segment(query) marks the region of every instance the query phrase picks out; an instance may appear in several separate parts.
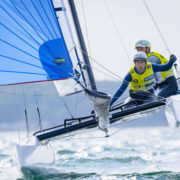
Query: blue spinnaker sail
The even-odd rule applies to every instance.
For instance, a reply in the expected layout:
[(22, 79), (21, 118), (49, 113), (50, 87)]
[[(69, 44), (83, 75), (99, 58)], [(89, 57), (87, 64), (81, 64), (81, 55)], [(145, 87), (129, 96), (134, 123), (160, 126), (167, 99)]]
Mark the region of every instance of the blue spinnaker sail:
[(38, 81), (51, 80), (63, 79), (72, 78), (74, 75), (74, 71), (70, 56), (63, 35), (62, 30), (58, 22), (54, 9), (53, 4), (51, 0), (4, 0), (0, 2), (0, 85)]

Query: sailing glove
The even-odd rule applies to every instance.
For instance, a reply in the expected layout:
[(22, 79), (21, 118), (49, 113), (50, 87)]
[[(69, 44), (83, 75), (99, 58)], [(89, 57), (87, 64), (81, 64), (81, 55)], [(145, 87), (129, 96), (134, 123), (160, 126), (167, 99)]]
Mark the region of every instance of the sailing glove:
[(169, 61), (172, 61), (173, 64), (177, 59), (176, 56), (172, 54), (170, 57)]

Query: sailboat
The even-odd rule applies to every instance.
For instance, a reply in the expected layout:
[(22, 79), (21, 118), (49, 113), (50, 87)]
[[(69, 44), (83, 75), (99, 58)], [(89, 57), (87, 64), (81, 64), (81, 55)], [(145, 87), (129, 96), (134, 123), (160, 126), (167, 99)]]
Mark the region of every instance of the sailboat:
[[(14, 102), (11, 114), (16, 123), (19, 130), (25, 127), (27, 136), (24, 145), (17, 145), (17, 154), (20, 167), (39, 164), (50, 164), (54, 162), (54, 156), (53, 151), (48, 142), (52, 140), (66, 137), (76, 132), (88, 131), (93, 128), (99, 129), (104, 132), (107, 138), (109, 135), (109, 125), (124, 121), (130, 121), (135, 118), (149, 115), (167, 106), (167, 102), (161, 101), (151, 102), (141, 106), (137, 106), (131, 109), (123, 110), (124, 104), (119, 104), (109, 112), (109, 104), (111, 100), (111, 95), (97, 91), (95, 80), (86, 48), (76, 10), (73, 0), (69, 0), (69, 4), (77, 33), (82, 55), (79, 54), (73, 35), (63, 0), (59, 1), (58, 6), (51, 0), (20, 0), (8, 0), (0, 2), (0, 9), (1, 15), (0, 19), (1, 27), (0, 34), (1, 44), (0, 53), (1, 61), (0, 70), (1, 74), (0, 85), (0, 90), (2, 94), (2, 100), (4, 97), (8, 101), (14, 95)], [(169, 104), (170, 114), (173, 113), (175, 121), (180, 117), (175, 109), (180, 100), (176, 97), (177, 102), (173, 101), (173, 97)], [(81, 105), (82, 98), (86, 98), (86, 107), (81, 107), (85, 111), (78, 115), (76, 105)], [(52, 97), (56, 101), (55, 106), (51, 100)], [(48, 113), (52, 116), (47, 118)], [(16, 110), (18, 114), (16, 118)]]

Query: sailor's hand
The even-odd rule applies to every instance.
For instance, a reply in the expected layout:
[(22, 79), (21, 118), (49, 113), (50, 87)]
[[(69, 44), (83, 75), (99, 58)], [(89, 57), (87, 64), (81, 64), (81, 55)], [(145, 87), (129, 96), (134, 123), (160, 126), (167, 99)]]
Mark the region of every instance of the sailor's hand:
[(177, 59), (176, 56), (172, 54), (170, 57), (170, 58), (169, 62), (170, 60), (173, 64)]
[(159, 88), (160, 90), (160, 83), (156, 83), (154, 86), (154, 90), (158, 89)]
[(93, 110), (92, 109), (91, 114), (95, 114), (95, 111)]

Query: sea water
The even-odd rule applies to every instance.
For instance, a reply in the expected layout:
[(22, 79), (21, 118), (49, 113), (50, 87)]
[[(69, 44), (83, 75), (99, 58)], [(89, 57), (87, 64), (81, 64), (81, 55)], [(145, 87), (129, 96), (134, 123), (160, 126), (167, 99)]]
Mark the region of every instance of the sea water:
[(50, 179), (55, 180), (64, 179), (105, 180), (114, 180), (118, 179), (131, 180), (139, 179), (140, 180), (149, 179), (165, 180), (180, 179), (180, 128), (172, 128), (166, 127), (162, 128), (126, 128), (122, 129), (114, 128), (110, 131), (110, 137), (105, 137), (104, 133), (96, 130), (91, 132), (78, 134), (79, 135), (72, 136), (52, 142), (51, 145), (54, 150), (56, 160), (54, 165), (44, 167), (40, 166), (18, 169), (15, 159), (15, 154), (14, 149), (15, 143), (18, 143), (18, 132), (4, 132), (0, 133), (0, 179), (4, 180), (7, 179), (34, 179), (41, 180)]

